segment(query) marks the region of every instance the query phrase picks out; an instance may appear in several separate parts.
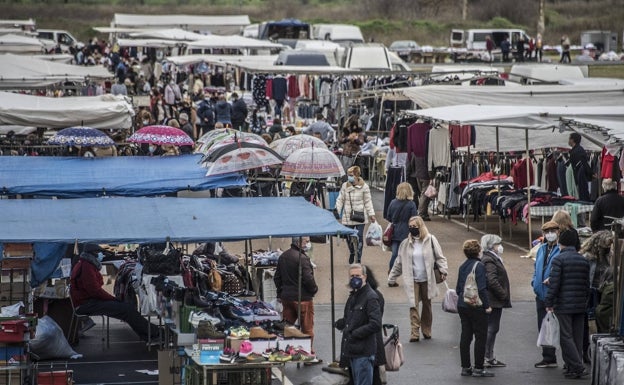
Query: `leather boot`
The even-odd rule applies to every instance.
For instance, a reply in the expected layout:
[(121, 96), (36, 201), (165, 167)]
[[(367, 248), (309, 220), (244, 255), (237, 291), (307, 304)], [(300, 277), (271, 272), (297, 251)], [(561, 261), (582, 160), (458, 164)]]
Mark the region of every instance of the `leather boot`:
[(258, 339), (274, 339), (277, 337), (275, 334), (271, 334), (262, 328), (258, 326), (257, 326), (250, 328), (250, 335), (249, 339), (251, 340)]
[(299, 329), (294, 326), (287, 326), (285, 327), (284, 328), (284, 337), (287, 338), (309, 338), (310, 336), (301, 332)]

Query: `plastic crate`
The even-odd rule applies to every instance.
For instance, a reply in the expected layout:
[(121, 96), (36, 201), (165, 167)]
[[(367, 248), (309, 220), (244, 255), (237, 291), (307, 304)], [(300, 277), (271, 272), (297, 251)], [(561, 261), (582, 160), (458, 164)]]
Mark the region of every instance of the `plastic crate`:
[(37, 385), (71, 385), (74, 383), (73, 378), (73, 370), (62, 370), (60, 371), (55, 371), (39, 372), (37, 375)]

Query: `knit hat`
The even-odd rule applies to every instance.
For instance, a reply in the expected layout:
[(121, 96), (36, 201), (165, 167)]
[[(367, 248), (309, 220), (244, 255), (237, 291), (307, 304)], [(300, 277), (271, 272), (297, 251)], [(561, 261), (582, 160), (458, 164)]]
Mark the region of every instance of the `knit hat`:
[(560, 245), (565, 246), (574, 246), (576, 243), (576, 238), (577, 238), (572, 230), (564, 230), (559, 236), (558, 241)]
[(544, 223), (541, 228), (543, 232), (550, 230), (559, 230), (559, 226), (556, 222), (552, 221), (547, 221), (549, 222)]

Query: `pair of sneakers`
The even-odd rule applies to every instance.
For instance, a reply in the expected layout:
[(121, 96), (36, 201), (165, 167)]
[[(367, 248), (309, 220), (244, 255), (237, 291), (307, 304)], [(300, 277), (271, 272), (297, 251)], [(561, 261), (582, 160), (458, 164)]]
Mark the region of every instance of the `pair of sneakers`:
[(482, 369), (474, 368), (462, 368), (461, 375), (462, 376), (483, 377), (493, 377), (496, 375), (495, 374), (483, 368)]

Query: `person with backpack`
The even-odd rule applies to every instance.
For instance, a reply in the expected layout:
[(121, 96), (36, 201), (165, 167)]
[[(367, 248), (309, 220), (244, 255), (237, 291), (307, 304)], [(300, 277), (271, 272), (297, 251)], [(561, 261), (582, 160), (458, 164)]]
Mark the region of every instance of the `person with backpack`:
[[(456, 290), (458, 297), (458, 311), (461, 322), (460, 353), (462, 370), (460, 376), (487, 377), (494, 377), (494, 373), (488, 371), (484, 368), (484, 364), (488, 327), (488, 315), (493, 311), (490, 307), (485, 266), (480, 262), (481, 247), (478, 240), (466, 240), (463, 245), (463, 250), (466, 260), (459, 268)], [(470, 346), (474, 337), (474, 369), (471, 365)]]

